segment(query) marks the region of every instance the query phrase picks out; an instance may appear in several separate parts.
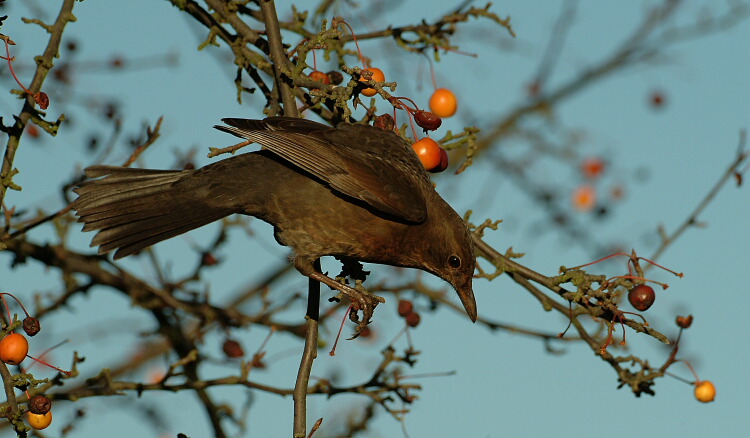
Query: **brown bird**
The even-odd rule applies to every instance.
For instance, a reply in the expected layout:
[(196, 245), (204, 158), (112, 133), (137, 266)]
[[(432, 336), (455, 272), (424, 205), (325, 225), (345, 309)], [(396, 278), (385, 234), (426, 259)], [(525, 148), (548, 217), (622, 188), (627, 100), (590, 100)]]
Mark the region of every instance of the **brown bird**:
[(99, 178), (82, 182), (74, 191), (80, 196), (72, 203), (84, 231), (99, 230), (90, 245), (98, 246), (100, 254), (116, 249), (115, 259), (135, 253), (149, 246), (235, 213), (253, 216), (273, 225), (277, 242), (293, 249), (293, 264), (299, 272), (342, 292), (352, 298), (356, 310), (362, 310), (365, 324), (369, 322), (374, 307), (381, 299), (364, 294), (327, 276), (314, 268), (314, 261), (321, 256), (332, 256), (342, 259), (422, 269), (443, 279), (453, 286), (472, 321), (476, 321), (477, 311), (472, 285), (475, 262), (471, 237), (462, 219), (436, 192), (420, 161), (407, 142), (393, 132), (362, 124), (342, 124), (335, 128), (298, 118), (272, 117), (264, 120), (222, 119), (228, 126), (214, 127), (262, 145), (267, 149), (235, 156), (198, 169), (181, 171), (137, 169), (109, 166), (93, 166), (86, 169), (88, 178)]

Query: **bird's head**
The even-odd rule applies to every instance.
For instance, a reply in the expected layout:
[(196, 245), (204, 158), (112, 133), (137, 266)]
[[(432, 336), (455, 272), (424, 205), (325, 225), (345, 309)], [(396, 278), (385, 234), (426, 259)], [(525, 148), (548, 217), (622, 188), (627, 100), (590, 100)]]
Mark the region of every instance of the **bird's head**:
[(472, 281), (476, 263), (470, 234), (462, 219), (445, 201), (438, 197), (439, 201), (432, 203), (427, 220), (420, 226), (424, 231), (420, 237), (425, 240), (415, 246), (422, 248), (420, 256), (422, 263), (420, 268), (445, 280), (453, 286), (470, 319), (475, 323), (477, 316), (477, 307), (472, 287)]

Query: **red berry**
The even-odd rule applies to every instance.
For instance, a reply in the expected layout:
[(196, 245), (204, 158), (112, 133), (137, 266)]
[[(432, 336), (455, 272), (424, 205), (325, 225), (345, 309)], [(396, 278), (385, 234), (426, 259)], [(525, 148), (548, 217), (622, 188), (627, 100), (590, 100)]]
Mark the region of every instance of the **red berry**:
[(595, 157), (591, 157), (583, 161), (580, 168), (582, 173), (586, 178), (591, 179), (595, 179), (599, 177), (604, 173), (605, 169), (605, 162), (601, 158)]
[(390, 114), (381, 114), (383, 115), (376, 116), (374, 120), (374, 126), (381, 129), (386, 130), (395, 130), (395, 121)]
[(440, 151), (440, 164), (436, 167), (430, 170), (429, 171), (429, 172), (434, 173), (438, 173), (443, 171), (446, 170), (449, 164), (449, 160), (447, 152), (441, 146)]
[(411, 301), (407, 300), (400, 300), (398, 303), (398, 312), (399, 316), (404, 317), (413, 312), (413, 304)]
[(32, 138), (37, 138), (40, 136), (40, 132), (36, 125), (28, 124), (26, 126), (26, 131), (28, 135)]
[(39, 333), (40, 329), (41, 329), (39, 320), (31, 316), (27, 316), (23, 321), (22, 326), (24, 331), (28, 336), (32, 337)]
[(687, 317), (683, 316), (677, 316), (676, 320), (676, 324), (681, 328), (686, 329), (690, 327), (692, 323), (693, 319), (693, 315), (688, 315)]
[(646, 311), (651, 307), (655, 300), (655, 294), (654, 289), (647, 285), (637, 285), (628, 292), (628, 300), (633, 307), (640, 311)]
[(661, 108), (665, 103), (665, 95), (660, 91), (653, 91), (650, 96), (650, 102), (653, 108)]
[(227, 357), (232, 358), (236, 358), (244, 356), (244, 351), (241, 345), (237, 341), (230, 339), (226, 339), (222, 347), (223, 350)]
[(442, 119), (431, 112), (421, 110), (417, 110), (414, 114), (414, 119), (418, 126), (422, 128), (426, 131), (435, 130), (439, 128), (442, 123)]
[(47, 94), (41, 91), (38, 91), (34, 96), (35, 102), (39, 105), (40, 109), (45, 110), (48, 108), (50, 102)]
[(360, 331), (359, 336), (361, 338), (370, 338), (373, 336), (373, 332), (370, 328), (369, 326), (367, 327), (365, 327)]
[(328, 71), (327, 75), (331, 84), (336, 85), (340, 85), (343, 81), (343, 76), (340, 72), (336, 71)]
[(29, 401), (28, 406), (30, 412), (37, 414), (44, 414), (50, 411), (51, 407), (51, 401), (45, 395), (40, 394), (33, 396)]
[(219, 261), (216, 256), (215, 256), (210, 252), (206, 252), (202, 254), (202, 258), (201, 263), (205, 266), (213, 266), (219, 263)]
[(406, 323), (408, 326), (413, 328), (419, 325), (421, 319), (420, 315), (416, 312), (411, 312), (405, 316)]

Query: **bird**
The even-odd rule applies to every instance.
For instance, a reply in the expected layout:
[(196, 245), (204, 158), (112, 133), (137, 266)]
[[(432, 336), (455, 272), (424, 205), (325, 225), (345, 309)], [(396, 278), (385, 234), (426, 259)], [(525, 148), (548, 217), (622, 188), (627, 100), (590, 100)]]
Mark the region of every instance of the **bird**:
[(354, 311), (350, 316), (355, 322), (358, 309), (364, 314), (360, 327), (370, 322), (374, 308), (383, 298), (373, 297), (332, 278), (316, 269), (314, 262), (321, 257), (332, 256), (342, 260), (420, 269), (441, 278), (452, 285), (472, 322), (477, 320), (477, 307), (472, 285), (476, 261), (471, 236), (463, 220), (438, 193), (416, 154), (407, 141), (392, 131), (360, 123), (341, 123), (334, 127), (305, 119), (286, 117), (270, 117), (262, 120), (225, 118), (215, 128), (264, 147), (259, 150), (232, 156), (197, 169), (181, 170), (161, 170), (95, 165), (85, 169), (86, 179), (73, 190), (79, 196), (70, 204), (85, 231), (97, 231), (91, 242), (101, 255), (114, 250), (114, 260), (131, 255), (157, 243), (234, 214), (253, 216), (272, 225), (277, 242), (292, 249), (292, 264), (300, 273), (350, 297)]

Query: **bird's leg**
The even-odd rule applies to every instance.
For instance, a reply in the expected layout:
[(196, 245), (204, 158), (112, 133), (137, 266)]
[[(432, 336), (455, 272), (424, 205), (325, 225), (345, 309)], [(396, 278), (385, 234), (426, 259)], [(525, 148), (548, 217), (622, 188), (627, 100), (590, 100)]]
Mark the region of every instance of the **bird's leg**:
[[(350, 314), (350, 319), (354, 322), (358, 324), (353, 337), (357, 337), (362, 330), (370, 323), (375, 307), (380, 303), (385, 302), (384, 298), (369, 293), (365, 291), (358, 290), (335, 280), (324, 274), (314, 269), (312, 262), (306, 258), (300, 257), (295, 257), (294, 262), (295, 266), (299, 272), (334, 289), (348, 296), (352, 303), (353, 310)], [(360, 320), (356, 315), (361, 309), (363, 318)]]

